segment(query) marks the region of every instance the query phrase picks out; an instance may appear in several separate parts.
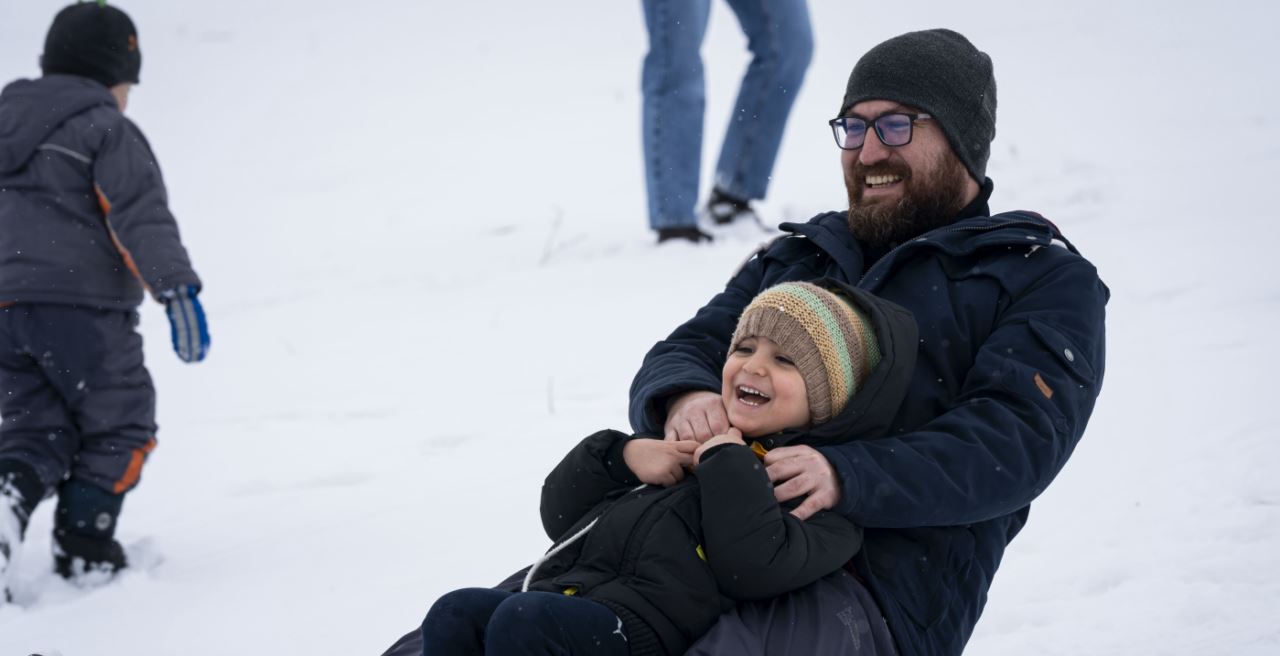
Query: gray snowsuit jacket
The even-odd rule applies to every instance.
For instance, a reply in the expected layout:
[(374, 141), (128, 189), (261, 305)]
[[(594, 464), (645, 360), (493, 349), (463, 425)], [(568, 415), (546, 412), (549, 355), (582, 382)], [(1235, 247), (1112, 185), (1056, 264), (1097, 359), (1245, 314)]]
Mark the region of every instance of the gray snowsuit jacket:
[(51, 75), (33, 80), (18, 80), (6, 86), (0, 96), (0, 305), (17, 302), (64, 304), (130, 311), (141, 303), (144, 285), (154, 295), (183, 286), (201, 284), (180, 241), (177, 225), (169, 210), (162, 175), (144, 135), (119, 109), (110, 91), (98, 82), (77, 76)]

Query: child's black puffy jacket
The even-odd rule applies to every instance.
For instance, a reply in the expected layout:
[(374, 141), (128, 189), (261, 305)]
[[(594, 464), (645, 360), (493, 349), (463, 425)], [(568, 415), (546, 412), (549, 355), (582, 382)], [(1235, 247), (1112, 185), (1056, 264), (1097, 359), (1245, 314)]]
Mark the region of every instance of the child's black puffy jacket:
[[(777, 503), (763, 465), (749, 447), (722, 444), (704, 454), (696, 472), (672, 487), (641, 486), (626, 466), (621, 452), (630, 439), (652, 439), (604, 430), (586, 438), (548, 475), (542, 491), (541, 515), (546, 533), (560, 544), (599, 518), (587, 534), (539, 566), (529, 589), (584, 596), (609, 606), (622, 619), (632, 654), (681, 654), (737, 600), (766, 599), (796, 589), (838, 569), (859, 550), (862, 531), (842, 516), (825, 510), (802, 522)], [(880, 341), (882, 360), (860, 392), (836, 419), (805, 432), (787, 431), (760, 441), (769, 449), (791, 443), (817, 446), (854, 435), (875, 436), (895, 413), (911, 376), (917, 338), (914, 320), (904, 309), (841, 285), (838, 290), (869, 313)]]

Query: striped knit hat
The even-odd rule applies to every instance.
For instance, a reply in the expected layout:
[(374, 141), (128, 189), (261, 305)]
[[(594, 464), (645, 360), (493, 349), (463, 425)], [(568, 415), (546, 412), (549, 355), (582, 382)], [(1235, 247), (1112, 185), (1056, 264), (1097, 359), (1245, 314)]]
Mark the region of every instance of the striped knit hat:
[(774, 286), (757, 295), (743, 312), (731, 341), (730, 352), (743, 340), (752, 337), (767, 337), (794, 361), (805, 382), (811, 418), (813, 425), (824, 423), (840, 413), (880, 361), (881, 354), (870, 321), (847, 300), (827, 289), (806, 282), (788, 282)]

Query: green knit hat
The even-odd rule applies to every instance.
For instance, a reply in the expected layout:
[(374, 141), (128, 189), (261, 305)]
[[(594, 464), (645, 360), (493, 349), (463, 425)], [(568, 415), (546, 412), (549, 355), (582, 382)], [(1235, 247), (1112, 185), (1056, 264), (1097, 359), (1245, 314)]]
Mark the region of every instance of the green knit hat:
[(869, 319), (846, 299), (830, 290), (806, 282), (788, 282), (771, 287), (755, 297), (742, 314), (730, 344), (731, 353), (741, 341), (751, 337), (767, 337), (794, 361), (805, 382), (812, 425), (821, 424), (838, 415), (866, 380), (881, 358), (879, 346)]

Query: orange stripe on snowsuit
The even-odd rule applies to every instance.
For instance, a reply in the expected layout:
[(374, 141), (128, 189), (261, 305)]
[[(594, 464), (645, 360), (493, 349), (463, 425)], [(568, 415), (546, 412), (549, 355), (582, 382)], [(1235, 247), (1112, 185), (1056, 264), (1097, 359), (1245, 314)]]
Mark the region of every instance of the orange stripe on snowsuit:
[(100, 207), (103, 213), (105, 225), (114, 245), (121, 255), (126, 266), (150, 294), (150, 289), (140, 272), (131, 254), (119, 239), (110, 222), (109, 217), (112, 205), (99, 185), (94, 184), (94, 187)]
[(155, 449), (157, 443), (154, 437), (151, 437), (145, 446), (133, 450), (130, 456), (130, 461), (122, 478), (113, 485), (113, 493), (120, 494), (126, 492), (136, 485), (140, 477), (142, 467), (148, 454)]

